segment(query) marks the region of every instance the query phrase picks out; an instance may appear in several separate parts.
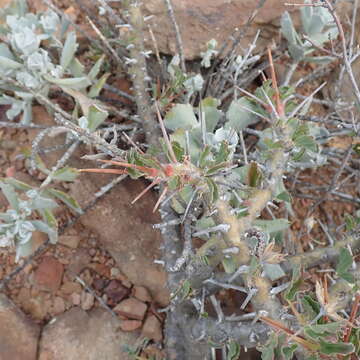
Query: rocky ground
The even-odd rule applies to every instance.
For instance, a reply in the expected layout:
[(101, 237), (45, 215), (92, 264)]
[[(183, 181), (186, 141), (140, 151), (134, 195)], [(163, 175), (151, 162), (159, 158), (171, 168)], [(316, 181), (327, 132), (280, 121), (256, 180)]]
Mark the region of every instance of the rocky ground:
[[(116, 186), (70, 226), (66, 226), (56, 246), (49, 246), (6, 284), (0, 295), (0, 360), (49, 360), (134, 359), (125, 350), (127, 346), (144, 348), (143, 358), (152, 355), (158, 360), (163, 358), (162, 347), (164, 314), (157, 311), (168, 306), (169, 294), (166, 288), (166, 275), (161, 266), (154, 261), (161, 258), (161, 234), (151, 226), (159, 221), (159, 217), (151, 212), (156, 200), (156, 194), (149, 194), (133, 205), (129, 203), (145, 187), (144, 183), (125, 180)], [(174, 2), (185, 45), (185, 54), (190, 59), (197, 57), (206, 41), (215, 37), (221, 42), (228, 36), (233, 28), (244, 23), (251, 11), (249, 1), (194, 1), (180, 0)], [(23, 154), (29, 148), (38, 131), (0, 129), (0, 177), (10, 173), (17, 179), (35, 185), (45, 178), (39, 171), (32, 171)], [(76, 198), (82, 207), (86, 207), (99, 189), (110, 181), (111, 176), (83, 174), (72, 184), (56, 183), (57, 188), (67, 191)], [(175, 50), (171, 27), (162, 7), (162, 1), (152, 0), (145, 3), (146, 12), (154, 15), (154, 33), (157, 37), (161, 52), (170, 53)], [(279, 1), (270, 1), (262, 11), (247, 41), (251, 40), (255, 29), (264, 29), (261, 41), (264, 44), (277, 34), (278, 17), (284, 9)], [(6, 279), (24, 260), (16, 265), (14, 252), (0, 248), (0, 281)], [(353, 211), (353, 205), (345, 203), (336, 207), (330, 202), (324, 202), (320, 217), (331, 216), (337, 224), (341, 222), (340, 214)], [(294, 208), (299, 218), (293, 224), (294, 231), (302, 227), (308, 200), (296, 199)], [(51, 124), (52, 120), (44, 109), (37, 106), (34, 110), (34, 124)], [(62, 226), (76, 218), (66, 207), (60, 207), (56, 214)], [(75, 5), (68, 1), (56, 1), (71, 16), (81, 19), (81, 13)], [(48, 165), (53, 164), (62, 152), (53, 152), (43, 157)], [(47, 240), (43, 233), (35, 233), (35, 246), (39, 247)], [(51, 146), (62, 139), (47, 138), (42, 145)], [(85, 161), (73, 160), (72, 165), (80, 168), (88, 165)], [(0, 193), (0, 211), (6, 210), (7, 204)], [(92, 150), (87, 148), (80, 148), (75, 159)], [(36, 0), (32, 4), (36, 9), (44, 8), (40, 1)], [(320, 177), (314, 180), (311, 171), (303, 174), (316, 183)], [(5, 120), (5, 107), (0, 108), (0, 120)], [(324, 176), (330, 176), (331, 169), (324, 169)], [(121, 82), (117, 84), (125, 90), (129, 86)], [(343, 140), (339, 138), (338, 147), (343, 146)], [(234, 15), (241, 12), (241, 19)]]

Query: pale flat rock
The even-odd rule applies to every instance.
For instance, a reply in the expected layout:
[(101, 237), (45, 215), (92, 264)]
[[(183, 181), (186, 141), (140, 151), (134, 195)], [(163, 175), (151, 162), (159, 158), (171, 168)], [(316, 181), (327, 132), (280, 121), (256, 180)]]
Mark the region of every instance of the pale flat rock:
[(56, 321), (44, 327), (41, 339), (39, 353), (39, 360), (131, 360), (122, 350), (123, 346), (127, 344), (131, 346), (137, 340), (137, 334), (132, 332), (124, 333), (117, 330), (119, 326), (120, 322), (105, 310), (101, 308), (97, 308), (87, 313), (79, 307), (75, 307), (57, 317)]
[[(206, 48), (206, 43), (212, 39), (217, 40), (219, 48), (229, 39), (235, 28), (241, 29), (246, 23), (258, 4), (259, 0), (250, 1), (246, 0), (172, 0), (175, 17), (179, 27), (183, 44), (185, 58), (190, 60), (199, 57)], [(253, 41), (257, 31), (261, 30), (254, 54), (266, 48), (272, 41), (279, 42), (279, 20), (284, 11), (294, 12), (293, 18), (295, 25), (299, 25), (298, 7), (285, 5), (286, 1), (274, 0), (266, 0), (263, 7), (259, 10), (254, 20), (241, 41), (241, 46), (246, 49)], [(176, 47), (175, 34), (164, 4), (164, 0), (145, 0), (143, 4), (143, 10), (146, 15), (154, 15), (147, 23), (151, 25), (160, 52), (173, 55), (178, 52)], [(348, 0), (339, 0), (337, 4), (337, 10), (340, 15), (341, 19), (345, 19), (343, 14), (348, 13), (352, 6)], [(147, 46), (154, 50), (153, 42), (146, 29), (145, 34)], [(287, 3), (294, 3), (292, 0)]]
[[(98, 235), (98, 239), (114, 259), (121, 272), (134, 284), (146, 287), (156, 302), (163, 306), (168, 304), (169, 294), (166, 284), (167, 275), (161, 266), (153, 262), (157, 259), (161, 259), (160, 245), (162, 241), (160, 232), (153, 229), (152, 225), (161, 221), (158, 215), (151, 212), (157, 200), (155, 193), (149, 192), (131, 206), (131, 201), (144, 189), (145, 185), (141, 180), (133, 181), (126, 179), (97, 202), (85, 215), (81, 216), (80, 220), (83, 225)], [(71, 186), (71, 193), (83, 207), (90, 201), (97, 190), (113, 179), (109, 176), (98, 174), (82, 174)], [(80, 167), (93, 167), (92, 162), (83, 162)]]
[(37, 360), (37, 347), (40, 330), (39, 326), (26, 317), (4, 294), (0, 294), (0, 360)]
[(125, 300), (124, 300), (116, 306), (113, 310), (120, 315), (124, 316), (130, 319), (143, 320), (144, 317), (147, 310), (147, 308), (146, 304), (134, 298), (130, 298)]
[[(183, 42), (184, 54), (187, 59), (193, 59), (201, 56), (199, 54), (205, 50), (207, 42), (212, 39), (217, 40), (219, 48), (226, 41), (233, 32), (235, 28), (239, 28), (245, 24), (257, 5), (259, 1), (237, 0), (178, 0), (172, 1), (174, 12), (180, 31)], [(168, 54), (173, 54), (177, 53), (175, 35), (172, 24), (170, 22), (163, 0), (148, 0), (144, 2), (144, 11), (146, 15), (155, 15), (149, 21), (155, 36), (160, 52)], [(283, 1), (275, 0), (267, 0), (264, 6), (259, 12), (252, 25), (243, 39), (241, 45), (246, 46), (252, 42), (257, 30), (261, 29), (260, 38), (258, 42), (258, 48), (262, 48), (269, 43), (270, 40), (275, 37), (278, 31), (271, 23), (280, 17), (286, 8)], [(148, 46), (152, 47), (150, 38), (147, 40)]]

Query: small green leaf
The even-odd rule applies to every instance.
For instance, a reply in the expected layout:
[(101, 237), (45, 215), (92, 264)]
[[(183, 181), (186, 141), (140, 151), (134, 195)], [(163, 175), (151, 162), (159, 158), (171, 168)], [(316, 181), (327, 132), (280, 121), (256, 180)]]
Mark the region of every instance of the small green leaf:
[(42, 217), (44, 221), (45, 222), (52, 228), (57, 228), (58, 224), (56, 219), (51, 210), (47, 209), (44, 209), (40, 211)]
[(271, 332), (271, 333), (267, 342), (263, 345), (257, 348), (261, 351), (261, 359), (264, 360), (278, 360), (276, 359), (275, 358), (275, 349), (276, 349), (278, 345), (279, 337), (275, 332)]
[(360, 222), (360, 218), (351, 216), (350, 214), (346, 214), (344, 215), (346, 227), (346, 231), (350, 231), (355, 229), (359, 224)]
[(91, 80), (95, 80), (99, 73), (102, 65), (105, 58), (105, 57), (104, 53), (97, 61), (91, 69), (89, 73), (88, 72), (88, 76)]
[(218, 187), (214, 181), (210, 178), (206, 178), (206, 181), (209, 189), (210, 195), (210, 199), (211, 203), (213, 203), (217, 201), (219, 197)]
[(210, 155), (211, 148), (209, 145), (205, 145), (204, 149), (203, 150), (200, 155), (199, 160), (199, 167), (201, 168), (205, 168), (208, 164), (211, 159), (211, 153)]
[(74, 198), (67, 194), (59, 190), (55, 189), (47, 189), (45, 192), (50, 195), (58, 199), (68, 206), (69, 207), (78, 213), (82, 215), (83, 211), (78, 203)]
[(179, 294), (180, 302), (184, 301), (185, 299), (189, 297), (192, 289), (191, 288), (191, 284), (189, 280), (185, 280), (179, 290)]
[(218, 110), (218, 106), (220, 105), (220, 101), (217, 99), (211, 97), (207, 97), (201, 101), (201, 108), (205, 115), (206, 127), (207, 132), (213, 132), (220, 119), (222, 114), (222, 110)]
[(319, 351), (324, 354), (328, 355), (335, 354), (347, 355), (353, 353), (355, 349), (354, 345), (350, 343), (346, 343), (342, 342), (332, 343), (324, 341), (321, 338), (319, 342), (320, 343), (320, 347)]
[(318, 340), (323, 337), (333, 334), (337, 334), (341, 332), (342, 331), (343, 323), (343, 322), (338, 321), (340, 322), (331, 322), (324, 324), (318, 324), (308, 325), (304, 327), (304, 333), (308, 336), (314, 340)]
[(262, 176), (261, 177), (261, 172), (258, 167), (256, 162), (252, 161), (250, 164), (247, 176), (248, 177), (248, 181), (247, 182), (250, 187), (256, 187), (258, 186)]
[(10, 58), (2, 56), (0, 56), (0, 68), (6, 70), (15, 70), (20, 68), (23, 66), (22, 64), (10, 59)]
[(73, 59), (78, 46), (77, 42), (76, 41), (76, 36), (75, 32), (68, 32), (62, 51), (60, 60), (60, 64), (64, 70), (67, 68)]
[(47, 234), (51, 243), (54, 244), (57, 242), (58, 238), (57, 228), (53, 228), (43, 221), (37, 220), (32, 220), (31, 222), (35, 227), (38, 230)]
[(300, 135), (302, 136), (298, 136), (295, 140), (295, 143), (297, 147), (303, 148), (310, 151), (315, 152), (317, 151), (317, 145), (313, 137), (305, 135)]
[(178, 162), (182, 162), (185, 152), (182, 146), (176, 141), (172, 141), (171, 144), (172, 147), (176, 158)]
[(228, 353), (226, 359), (227, 360), (237, 360), (239, 357), (241, 348), (237, 342), (233, 341), (229, 341), (228, 345), (227, 343)]
[(67, 87), (71, 89), (79, 90), (83, 89), (87, 87), (91, 84), (90, 80), (86, 77), (66, 78), (59, 79), (57, 78), (52, 77), (48, 75), (44, 75), (44, 78), (48, 81), (55, 84), (63, 87)]
[(281, 32), (286, 39), (290, 44), (296, 44), (298, 41), (299, 36), (298, 35), (293, 24), (290, 14), (286, 11), (282, 14), (281, 21)]
[(197, 126), (198, 126), (198, 122), (196, 118), (194, 113), (193, 108), (190, 104), (176, 104), (166, 115), (164, 121), (166, 127), (171, 130), (175, 130), (180, 129), (189, 130)]
[(33, 251), (32, 244), (31, 240), (25, 243), (16, 245), (16, 255), (15, 262), (19, 262), (17, 261), (22, 257), (26, 257), (32, 254)]
[(291, 280), (291, 284), (287, 290), (286, 291), (284, 296), (286, 300), (291, 301), (293, 301), (295, 297), (297, 292), (302, 284), (302, 279), (300, 275), (300, 267), (299, 265), (295, 265), (293, 269), (292, 279)]
[(231, 257), (227, 257), (222, 260), (222, 264), (226, 273), (229, 274), (233, 274), (238, 268), (237, 262), (233, 256), (229, 256)]
[(5, 184), (7, 183), (0, 182), (0, 188), (2, 191), (5, 197), (9, 203), (11, 207), (12, 208), (17, 211), (19, 210), (19, 203), (18, 196), (14, 189), (10, 184)]
[(223, 162), (209, 168), (206, 173), (206, 176), (210, 176), (215, 174), (224, 169), (229, 165), (227, 162)]
[(254, 221), (254, 225), (260, 227), (263, 231), (271, 233), (286, 230), (290, 225), (289, 221), (287, 219), (279, 218), (281, 219), (267, 220), (262, 220), (258, 219)]
[(22, 191), (28, 191), (33, 189), (33, 187), (29, 185), (14, 178), (5, 178), (1, 180), (11, 185), (16, 189)]
[(292, 160), (295, 161), (300, 161), (302, 159), (306, 152), (305, 148), (302, 148), (301, 150), (297, 152), (292, 155)]
[(279, 264), (271, 264), (267, 263), (263, 265), (263, 268), (266, 275), (271, 281), (274, 281), (281, 278), (285, 276), (285, 273), (282, 268)]
[(52, 178), (56, 180), (61, 181), (71, 182), (75, 180), (79, 174), (78, 170), (77, 169), (66, 166), (54, 172), (54, 173), (52, 176)]
[(284, 360), (292, 360), (295, 352), (297, 350), (298, 346), (297, 344), (292, 344), (292, 345), (285, 347), (282, 348), (281, 351), (284, 358)]
[(312, 319), (316, 317), (316, 315), (318, 315), (320, 311), (320, 306), (318, 302), (314, 300), (311, 296), (307, 295), (305, 295), (302, 299), (301, 301), (305, 311), (307, 313), (308, 317)]
[(89, 108), (89, 112), (87, 117), (88, 123), (88, 129), (92, 132), (96, 130), (106, 119), (108, 117), (108, 113), (107, 111), (102, 109), (96, 105), (91, 105)]
[(354, 275), (348, 272), (349, 273), (343, 273), (340, 275), (339, 276), (343, 279), (350, 283), (354, 283), (355, 282), (355, 278)]
[(249, 125), (257, 123), (261, 118), (255, 114), (258, 110), (254, 103), (245, 97), (241, 97), (240, 99), (236, 99), (232, 101), (228, 110), (226, 116), (228, 120), (228, 125), (229, 127), (238, 131), (242, 130), (249, 126)]
[(173, 176), (173, 178), (172, 176), (168, 182), (168, 186), (170, 190), (174, 190), (178, 189), (181, 183), (180, 181), (180, 177), (178, 176)]
[(92, 98), (99, 96), (99, 95), (107, 80), (110, 75), (110, 73), (105, 73), (107, 74), (104, 74), (91, 86), (89, 91), (88, 94), (89, 97)]
[(53, 209), (57, 207), (58, 207), (58, 205), (55, 201), (50, 198), (42, 196), (39, 194), (32, 199), (32, 208), (36, 210)]
[(329, 64), (335, 60), (336, 60), (336, 57), (332, 56), (308, 56), (310, 57), (305, 57), (301, 60), (308, 62), (323, 65)]
[(222, 141), (218, 152), (215, 157), (215, 164), (223, 163), (229, 160), (230, 150), (227, 141)]
[(341, 248), (340, 251), (339, 257), (339, 261), (336, 268), (336, 271), (339, 276), (341, 276), (341, 274), (347, 273), (353, 262), (353, 258), (348, 249), (346, 248)]
[(85, 66), (76, 58), (73, 58), (73, 59), (69, 65), (68, 67), (73, 77), (84, 77)]

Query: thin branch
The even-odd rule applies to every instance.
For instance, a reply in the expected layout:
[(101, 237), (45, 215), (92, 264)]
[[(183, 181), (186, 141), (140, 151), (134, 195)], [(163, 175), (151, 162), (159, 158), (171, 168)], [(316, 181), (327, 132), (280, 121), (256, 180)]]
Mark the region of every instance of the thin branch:
[(185, 73), (186, 73), (186, 68), (184, 55), (184, 51), (180, 32), (174, 13), (173, 6), (172, 8), (171, 0), (164, 0), (165, 3), (167, 8), (168, 14), (174, 29), (175, 33), (176, 42), (177, 48), (179, 54), (181, 70)]

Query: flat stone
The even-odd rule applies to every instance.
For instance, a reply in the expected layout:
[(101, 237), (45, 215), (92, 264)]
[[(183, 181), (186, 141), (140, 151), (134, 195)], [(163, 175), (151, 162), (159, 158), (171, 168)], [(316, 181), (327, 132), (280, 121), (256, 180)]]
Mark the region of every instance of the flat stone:
[(70, 297), (73, 304), (73, 305), (77, 306), (81, 304), (81, 295), (77, 293), (72, 293)]
[(37, 360), (37, 347), (40, 330), (39, 326), (33, 322), (28, 318), (17, 308), (15, 304), (8, 299), (5, 294), (0, 294), (0, 355), (0, 359), (9, 360)]
[[(206, 43), (212, 39), (216, 39), (218, 43), (218, 49), (229, 39), (235, 28), (240, 28), (245, 24), (257, 5), (259, 1), (237, 0), (177, 0), (172, 2), (174, 13), (181, 35), (185, 57), (190, 60), (201, 56), (199, 55), (206, 50)], [(252, 24), (247, 30), (241, 41), (241, 45), (244, 49), (253, 41), (256, 31), (261, 28), (260, 37), (256, 45), (258, 49), (264, 48), (268, 44), (270, 39), (278, 35), (278, 28), (271, 24), (282, 15), (285, 10), (291, 11), (296, 7), (290, 8), (285, 6), (283, 1), (275, 0), (267, 0), (264, 5), (259, 11)], [(175, 34), (163, 0), (147, 0), (144, 4), (144, 13), (147, 15), (155, 15), (148, 22), (151, 26), (160, 52), (173, 55), (178, 52), (176, 46)], [(146, 43), (152, 48), (150, 35), (146, 34)]]
[(68, 282), (64, 282), (60, 289), (61, 293), (65, 295), (69, 295), (75, 292), (80, 293), (81, 293), (82, 289), (81, 285), (77, 282), (67, 281)]
[(146, 304), (134, 298), (131, 298), (124, 300), (116, 306), (113, 310), (120, 315), (124, 316), (130, 319), (142, 320), (144, 318), (147, 308)]
[(63, 266), (56, 258), (49, 256), (45, 256), (35, 271), (34, 276), (34, 280), (35, 284), (39, 289), (47, 291), (54, 292), (59, 289), (61, 283), (64, 270)]
[(75, 249), (78, 247), (80, 240), (81, 242), (81, 237), (77, 235), (61, 235), (63, 236), (59, 236), (58, 243), (62, 245), (66, 246), (70, 248)]
[(51, 311), (52, 311), (52, 314), (57, 315), (62, 313), (65, 311), (66, 307), (64, 300), (60, 297), (55, 297)]
[(152, 300), (152, 298), (149, 292), (145, 287), (141, 286), (134, 286), (133, 290), (132, 291), (132, 295), (139, 300), (143, 302), (151, 302)]
[(126, 332), (133, 331), (137, 330), (137, 329), (141, 328), (142, 324), (142, 322), (138, 320), (123, 320), (120, 324), (120, 328), (121, 330)]
[(88, 292), (87, 292), (84, 290), (81, 294), (81, 308), (84, 310), (89, 310), (93, 307), (95, 298), (93, 297), (95, 296)]
[[(136, 333), (116, 331), (120, 324), (119, 320), (112, 316), (105, 310), (101, 308), (96, 308), (87, 312), (78, 307), (75, 307), (58, 316), (56, 321), (45, 326), (43, 330), (39, 348), (39, 360), (124, 360), (131, 360), (130, 356), (123, 352), (122, 350), (125, 345), (133, 345), (137, 339)], [(23, 357), (21, 360), (28, 359)]]
[(110, 300), (114, 303), (112, 304), (117, 304), (125, 298), (130, 294), (130, 290), (126, 287), (122, 285), (122, 283), (118, 280), (111, 280), (104, 290), (104, 292), (107, 296), (109, 301)]
[(162, 327), (160, 322), (156, 316), (154, 315), (149, 315), (146, 319), (143, 326), (142, 331), (142, 335), (157, 342), (158, 342), (162, 341), (163, 337), (162, 332)]
[[(153, 229), (152, 225), (161, 221), (158, 214), (154, 214), (152, 210), (157, 200), (157, 196), (150, 192), (131, 206), (131, 202), (146, 186), (141, 180), (135, 181), (126, 179), (98, 201), (85, 215), (80, 217), (82, 225), (96, 234), (99, 241), (114, 259), (118, 268), (132, 283), (147, 287), (153, 296), (155, 301), (165, 307), (169, 301), (169, 292), (166, 286), (167, 275), (162, 266), (155, 264), (154, 260), (162, 258), (160, 247), (162, 241), (160, 232)], [(98, 189), (106, 184), (111, 180), (110, 176), (99, 174), (81, 174), (71, 186), (71, 194), (79, 202), (81, 206), (85, 206), (89, 200)], [(83, 161), (76, 165), (79, 168), (91, 167), (91, 163)]]
[(84, 268), (88, 266), (91, 260), (91, 258), (86, 249), (80, 248), (79, 247), (71, 257), (70, 263), (67, 267), (67, 273), (71, 279), (72, 278), (73, 278), (81, 272)]

